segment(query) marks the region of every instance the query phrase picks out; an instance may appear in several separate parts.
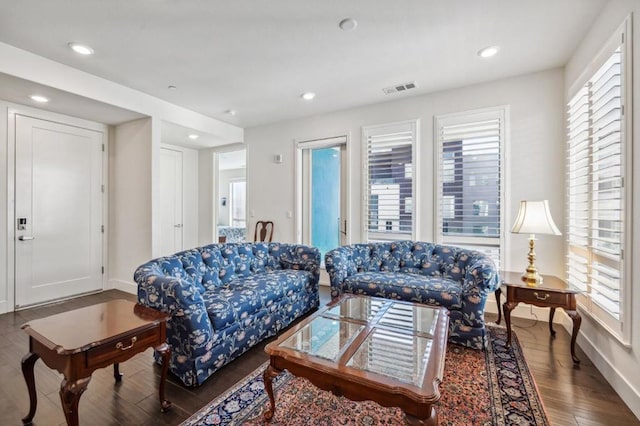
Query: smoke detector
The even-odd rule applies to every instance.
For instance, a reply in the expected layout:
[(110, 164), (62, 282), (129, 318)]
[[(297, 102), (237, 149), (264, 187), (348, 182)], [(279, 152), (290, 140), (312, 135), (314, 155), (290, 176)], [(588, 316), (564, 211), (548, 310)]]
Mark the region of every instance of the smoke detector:
[(400, 84), (388, 87), (382, 89), (384, 93), (388, 95), (393, 93), (406, 91), (407, 90), (415, 89), (417, 86), (415, 81), (414, 81), (406, 83)]

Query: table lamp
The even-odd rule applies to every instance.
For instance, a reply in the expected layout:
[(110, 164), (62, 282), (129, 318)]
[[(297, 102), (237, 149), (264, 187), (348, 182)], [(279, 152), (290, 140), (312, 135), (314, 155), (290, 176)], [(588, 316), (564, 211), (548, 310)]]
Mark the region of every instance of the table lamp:
[(521, 279), (530, 287), (535, 287), (542, 283), (543, 279), (539, 274), (537, 268), (534, 263), (535, 259), (535, 234), (561, 235), (551, 216), (547, 199), (542, 201), (521, 201), (519, 211), (516, 219), (511, 231), (512, 233), (529, 234), (529, 246), (528, 259), (529, 263), (524, 274)]

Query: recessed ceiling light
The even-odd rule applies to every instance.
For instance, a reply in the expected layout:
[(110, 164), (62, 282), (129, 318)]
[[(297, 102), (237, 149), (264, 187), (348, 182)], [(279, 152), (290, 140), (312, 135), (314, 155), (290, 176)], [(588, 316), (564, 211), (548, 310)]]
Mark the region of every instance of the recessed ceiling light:
[(229, 109), (225, 111), (225, 114), (233, 116), (235, 116), (237, 112), (236, 111), (232, 109)]
[(92, 55), (96, 52), (90, 47), (86, 45), (80, 43), (74, 42), (70, 42), (68, 45), (73, 51), (81, 55), (86, 55), (84, 56)]
[(177, 87), (173, 85), (169, 85), (167, 88), (170, 90), (176, 90), (177, 88)]
[(195, 140), (199, 138), (199, 135), (195, 134), (189, 134), (188, 137), (190, 139)]
[(311, 100), (315, 98), (316, 94), (312, 92), (306, 92), (301, 95), (301, 97), (302, 99), (307, 100)]
[(346, 31), (350, 31), (356, 29), (358, 24), (356, 20), (351, 18), (346, 18), (341, 21), (340, 20), (339, 26), (342, 30)]
[(478, 53), (478, 57), (479, 56), (483, 58), (488, 58), (493, 56), (497, 54), (500, 48), (497, 46), (492, 46), (481, 49)]
[(49, 102), (49, 99), (43, 96), (39, 95), (31, 95), (30, 98), (34, 101), (40, 103), (45, 103)]

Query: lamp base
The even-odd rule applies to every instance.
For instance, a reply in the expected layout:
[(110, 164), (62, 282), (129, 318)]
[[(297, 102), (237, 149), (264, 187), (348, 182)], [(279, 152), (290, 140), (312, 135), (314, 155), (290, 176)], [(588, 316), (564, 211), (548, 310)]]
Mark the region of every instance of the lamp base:
[(538, 274), (537, 270), (535, 271), (527, 271), (523, 274), (521, 278), (523, 282), (525, 282), (528, 287), (536, 287), (543, 284), (543, 277)]

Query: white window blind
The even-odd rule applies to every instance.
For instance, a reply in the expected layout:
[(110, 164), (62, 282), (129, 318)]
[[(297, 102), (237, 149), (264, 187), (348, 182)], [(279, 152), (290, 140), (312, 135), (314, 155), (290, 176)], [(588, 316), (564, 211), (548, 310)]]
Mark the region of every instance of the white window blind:
[(407, 240), (414, 238), (414, 218), (416, 206), (414, 206), (415, 183), (413, 162), (416, 139), (417, 120), (400, 123), (367, 127), (363, 128), (363, 139), (365, 143), (364, 174), (363, 180), (365, 184), (364, 217), (366, 241)]
[(437, 147), (437, 189), (438, 201), (436, 205), (437, 220), (436, 231), (439, 242), (474, 249), (488, 254), (499, 268), (501, 252), (503, 189), (503, 155), (505, 108), (474, 112), (436, 117)]
[(623, 29), (620, 34), (614, 36), (594, 63), (598, 63), (585, 83), (573, 96), (568, 104), (567, 154), (567, 278), (570, 286), (585, 292), (580, 304), (616, 335), (624, 339), (629, 332), (623, 330), (624, 263), (623, 258), (625, 227), (625, 147), (626, 135), (624, 103), (625, 99), (625, 53)]

